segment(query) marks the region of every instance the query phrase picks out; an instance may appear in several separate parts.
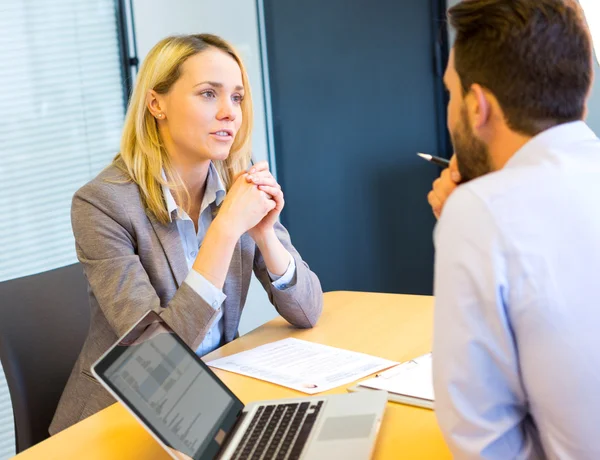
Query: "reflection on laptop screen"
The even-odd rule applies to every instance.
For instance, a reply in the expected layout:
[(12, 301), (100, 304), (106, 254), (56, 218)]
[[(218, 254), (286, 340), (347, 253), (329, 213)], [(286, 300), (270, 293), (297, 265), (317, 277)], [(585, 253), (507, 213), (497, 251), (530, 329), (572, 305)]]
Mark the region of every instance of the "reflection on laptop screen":
[(197, 360), (195, 356), (176, 339), (173, 333), (168, 330), (160, 323), (154, 323), (130, 346), (118, 345), (113, 352), (119, 356), (102, 373), (102, 377), (122, 399), (129, 402), (130, 406), (163, 441), (166, 445), (195, 459), (199, 459), (234, 402), (233, 398)]

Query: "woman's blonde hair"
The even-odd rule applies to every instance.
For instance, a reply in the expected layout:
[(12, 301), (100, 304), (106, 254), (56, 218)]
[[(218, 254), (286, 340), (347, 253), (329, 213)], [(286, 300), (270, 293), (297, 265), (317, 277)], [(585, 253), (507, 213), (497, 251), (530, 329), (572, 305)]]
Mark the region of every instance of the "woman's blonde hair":
[[(147, 92), (153, 90), (160, 94), (166, 94), (180, 76), (183, 63), (189, 58), (210, 48), (216, 48), (225, 52), (234, 58), (240, 67), (245, 94), (241, 103), (242, 123), (226, 160), (213, 162), (227, 190), (232, 186), (234, 177), (240, 172), (247, 169), (251, 160), (252, 102), (247, 72), (237, 51), (229, 43), (214, 35), (206, 34), (167, 37), (154, 46), (142, 63), (126, 114), (120, 150), (113, 163), (127, 174), (139, 187), (143, 204), (163, 223), (168, 223), (170, 219), (163, 196), (162, 185), (167, 185), (174, 191), (182, 208), (188, 210), (190, 197), (185, 185), (173, 167), (159, 134), (157, 121), (147, 107)], [(164, 171), (168, 181), (161, 176)]]

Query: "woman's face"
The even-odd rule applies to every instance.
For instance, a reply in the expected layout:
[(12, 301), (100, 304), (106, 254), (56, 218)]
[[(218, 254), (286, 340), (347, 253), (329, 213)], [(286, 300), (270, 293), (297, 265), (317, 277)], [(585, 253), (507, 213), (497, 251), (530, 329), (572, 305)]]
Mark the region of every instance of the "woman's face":
[(217, 48), (210, 48), (191, 57), (182, 65), (180, 77), (173, 85), (167, 94), (156, 96), (159, 108), (164, 117), (159, 120), (159, 128), (162, 139), (170, 154), (177, 157), (178, 161), (191, 164), (207, 160), (223, 160), (227, 158), (242, 121), (242, 113), (241, 104), (244, 94), (241, 69), (233, 57)]

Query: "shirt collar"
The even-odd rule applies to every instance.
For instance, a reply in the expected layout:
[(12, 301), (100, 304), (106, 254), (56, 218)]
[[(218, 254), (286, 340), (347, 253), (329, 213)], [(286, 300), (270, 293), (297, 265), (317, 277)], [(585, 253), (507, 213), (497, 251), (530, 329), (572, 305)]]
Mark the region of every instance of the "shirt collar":
[(221, 204), (225, 197), (226, 192), (225, 187), (216, 168), (211, 161), (209, 168), (206, 187), (201, 210), (214, 202), (218, 208)]
[(512, 167), (536, 163), (540, 162), (539, 151), (558, 150), (575, 143), (590, 141), (599, 141), (594, 132), (582, 121), (576, 121), (558, 125), (543, 132), (534, 137), (512, 156), (504, 167)]
[[(210, 204), (215, 203), (217, 207), (221, 205), (225, 197), (226, 191), (225, 187), (215, 166), (211, 161), (209, 168), (204, 196), (200, 212), (201, 214)], [(170, 220), (173, 221), (173, 213), (176, 212), (176, 217), (183, 218), (184, 212), (177, 204), (170, 189), (166, 185), (162, 185), (163, 198), (164, 198)], [(166, 176), (164, 170), (161, 173), (163, 179), (166, 180)]]

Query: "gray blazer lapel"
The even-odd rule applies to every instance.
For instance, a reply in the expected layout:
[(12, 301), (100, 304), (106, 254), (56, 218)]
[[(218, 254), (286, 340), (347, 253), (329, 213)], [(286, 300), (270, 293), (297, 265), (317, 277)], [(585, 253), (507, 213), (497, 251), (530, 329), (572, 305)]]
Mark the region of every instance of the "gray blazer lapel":
[(178, 287), (180, 287), (189, 272), (182, 246), (176, 221), (172, 221), (167, 225), (160, 223), (151, 212), (146, 212), (154, 230), (160, 241), (164, 252), (166, 256)]
[(223, 313), (225, 342), (227, 343), (234, 340), (238, 327), (241, 314), (242, 305), (241, 305), (243, 273), (242, 254), (242, 247), (244, 236), (238, 241), (234, 250), (228, 274), (223, 288), (223, 292), (227, 297), (225, 301), (226, 309), (223, 305)]

